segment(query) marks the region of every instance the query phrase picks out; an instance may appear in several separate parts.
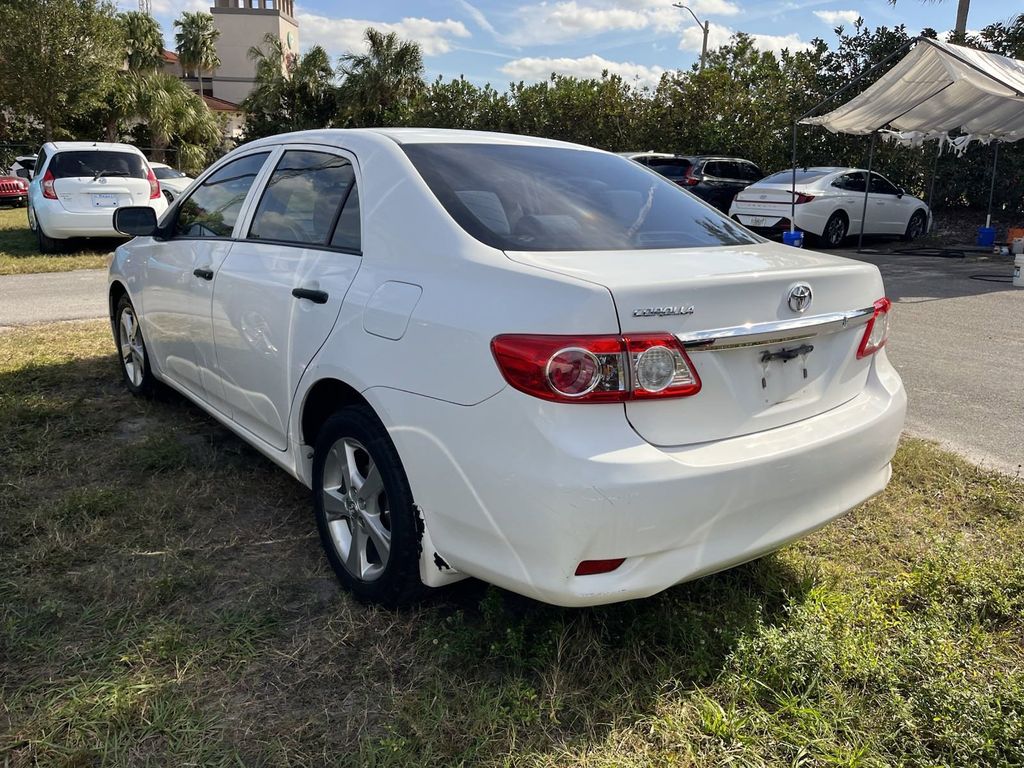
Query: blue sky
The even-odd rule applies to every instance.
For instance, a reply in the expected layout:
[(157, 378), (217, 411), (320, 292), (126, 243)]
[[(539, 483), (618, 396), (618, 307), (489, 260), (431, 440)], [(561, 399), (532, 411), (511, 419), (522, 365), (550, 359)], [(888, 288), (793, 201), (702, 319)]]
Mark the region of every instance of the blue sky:
[[(537, 81), (553, 72), (596, 77), (604, 68), (642, 84), (655, 84), (662, 71), (688, 66), (699, 58), (701, 33), (689, 13), (672, 7), (673, 0), (527, 0), (512, 3), (493, 0), (443, 0), (347, 2), (332, 0), (295, 0), (302, 49), (318, 43), (335, 56), (360, 45), (362, 30), (370, 24), (418, 41), (423, 47), (428, 78), (464, 76), (478, 84), (489, 82), (502, 91), (510, 80)], [(894, 7), (885, 0), (690, 0), (686, 4), (710, 24), (710, 48), (725, 41), (735, 30), (750, 33), (760, 47), (775, 50), (798, 47), (817, 36), (833, 42), (833, 27), (862, 15), (869, 26), (906, 24), (912, 34), (927, 26), (942, 32), (954, 27), (957, 0), (938, 2), (902, 0)], [(151, 0), (154, 11), (172, 47), (172, 20), (184, 9), (209, 9), (210, 0)], [(968, 29), (976, 29), (1012, 16), (1011, 3), (994, 0), (973, 0)], [(118, 0), (122, 8), (137, 8), (135, 0)]]

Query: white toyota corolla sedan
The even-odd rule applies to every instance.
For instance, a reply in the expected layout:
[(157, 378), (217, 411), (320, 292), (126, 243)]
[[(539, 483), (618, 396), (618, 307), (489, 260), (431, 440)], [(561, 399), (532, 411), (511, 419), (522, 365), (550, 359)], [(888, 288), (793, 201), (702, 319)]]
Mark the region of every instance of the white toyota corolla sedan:
[[(791, 216), (797, 229), (812, 234), (826, 247), (838, 247), (847, 236), (860, 233), (864, 204), (866, 171), (854, 168), (813, 167), (797, 169), (794, 206), (792, 169), (774, 174), (748, 187), (737, 195), (728, 211), (730, 216), (754, 231), (776, 233), (789, 229)], [(872, 172), (865, 219), (864, 234), (901, 236), (910, 241), (927, 232), (928, 208), (923, 201), (910, 195), (877, 173)]]
[(311, 489), (320, 536), (338, 577), (358, 598), (392, 604), (468, 575), (553, 604), (583, 606), (638, 598), (763, 555), (825, 524), (885, 488), (904, 418), (906, 394), (885, 352), (890, 304), (875, 266), (766, 242), (657, 174), (614, 154), (554, 141), (500, 134), (418, 129), (368, 129), (297, 132), (245, 144), (214, 165), (158, 220), (149, 206), (118, 209), (117, 226), (137, 238), (117, 249), (108, 277), (111, 320), (127, 387), (139, 394), (162, 382), (178, 390)]

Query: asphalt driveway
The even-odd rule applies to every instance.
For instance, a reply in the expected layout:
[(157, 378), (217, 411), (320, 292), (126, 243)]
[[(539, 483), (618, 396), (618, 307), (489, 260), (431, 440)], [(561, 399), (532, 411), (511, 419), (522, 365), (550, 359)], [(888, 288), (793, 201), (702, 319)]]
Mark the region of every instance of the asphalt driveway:
[[(1005, 283), (971, 279), (971, 275), (988, 274), (1009, 277), (1013, 269), (1007, 260), (964, 262), (960, 260), (918, 256), (861, 254), (848, 250), (836, 252), (877, 264), (884, 275), (888, 295), (896, 302), (889, 348), (890, 357), (902, 375), (910, 397), (907, 431), (934, 440), (976, 462), (1014, 475), (1023, 474), (1024, 454), (1024, 291)], [(106, 270), (84, 270), (72, 272), (0, 277), (0, 327), (106, 316)]]
[(1023, 474), (1024, 454), (1024, 289), (1015, 289), (1010, 283), (971, 279), (975, 276), (1011, 277), (1013, 267), (1008, 259), (974, 261), (905, 255), (858, 254), (853, 251), (835, 251), (843, 255), (877, 264), (882, 272), (888, 296), (896, 303), (888, 348), (890, 358), (901, 374), (909, 394), (907, 432), (934, 440), (977, 463), (1015, 475)]

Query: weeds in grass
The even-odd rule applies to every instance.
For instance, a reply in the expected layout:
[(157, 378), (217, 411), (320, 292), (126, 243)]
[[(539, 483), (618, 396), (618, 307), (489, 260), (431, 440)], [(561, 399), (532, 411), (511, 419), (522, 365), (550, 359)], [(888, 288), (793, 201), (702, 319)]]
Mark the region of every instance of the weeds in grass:
[(340, 592), (320, 554), (306, 491), (178, 397), (134, 400), (122, 389), (107, 324), (93, 321), (0, 334), (0, 548), (0, 765), (360, 765), (686, 766), (731, 765), (1024, 765), (1024, 489), (1011, 479), (985, 473), (921, 441), (903, 442), (888, 491), (805, 541), (759, 561), (670, 590), (647, 600), (580, 611), (548, 607), (471, 581), (453, 586), (420, 608), (394, 613), (356, 604)]
[(64, 252), (45, 255), (39, 251), (36, 237), (28, 227), (25, 208), (0, 208), (0, 275), (49, 272), (106, 267), (109, 263), (109, 254), (119, 241), (107, 239), (86, 241), (79, 239), (68, 241)]

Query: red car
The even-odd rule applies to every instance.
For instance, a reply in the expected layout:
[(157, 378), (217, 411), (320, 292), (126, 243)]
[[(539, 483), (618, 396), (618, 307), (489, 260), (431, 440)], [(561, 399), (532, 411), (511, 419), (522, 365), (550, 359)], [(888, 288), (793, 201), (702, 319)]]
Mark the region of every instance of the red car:
[(6, 204), (20, 207), (27, 204), (29, 181), (20, 177), (14, 176), (0, 176), (0, 205)]

